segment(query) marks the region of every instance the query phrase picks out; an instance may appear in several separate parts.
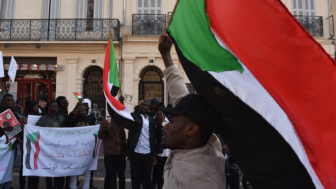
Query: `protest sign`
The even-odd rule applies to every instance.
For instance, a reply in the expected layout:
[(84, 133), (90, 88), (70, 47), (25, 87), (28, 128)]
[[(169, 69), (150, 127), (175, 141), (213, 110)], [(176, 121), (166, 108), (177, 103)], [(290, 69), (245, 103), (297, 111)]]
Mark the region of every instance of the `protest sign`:
[(9, 76), (12, 81), (13, 83), (14, 81), (16, 76), (17, 68), (17, 64), (13, 56), (12, 56), (9, 68), (8, 73)]
[(28, 125), (33, 125), (33, 127), (36, 123), (42, 116), (30, 115), (28, 115), (27, 124)]
[[(0, 139), (0, 180), (0, 184), (7, 182), (12, 180), (13, 169), (14, 159), (14, 154), (12, 150), (10, 150), (9, 143), (6, 144), (6, 136), (2, 136)], [(14, 142), (13, 140), (12, 142)]]
[(21, 127), (18, 121), (15, 117), (13, 113), (10, 109), (7, 109), (7, 110), (0, 114), (0, 126), (3, 128), (9, 127), (13, 127), (13, 130), (9, 132), (6, 132), (6, 134), (10, 141), (12, 141), (15, 135), (16, 135), (22, 131)]
[(2, 51), (0, 51), (0, 78), (3, 77), (5, 77), (4, 72), (3, 60)]
[(24, 128), (24, 140), (23, 145), (25, 149), (23, 159), (23, 176), (34, 176), (57, 177), (80, 175), (87, 171), (97, 169), (98, 158), (98, 154), (100, 146), (100, 140), (98, 137), (99, 125), (82, 127), (64, 128), (41, 127), (26, 125)]

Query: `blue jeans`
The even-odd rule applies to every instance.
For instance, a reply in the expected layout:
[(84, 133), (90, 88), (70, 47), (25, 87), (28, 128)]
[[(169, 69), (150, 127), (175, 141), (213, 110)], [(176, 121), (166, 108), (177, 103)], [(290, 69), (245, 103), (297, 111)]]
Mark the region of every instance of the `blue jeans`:
[(11, 185), (11, 181), (7, 181), (9, 182), (6, 182), (0, 185), (0, 189), (9, 189)]

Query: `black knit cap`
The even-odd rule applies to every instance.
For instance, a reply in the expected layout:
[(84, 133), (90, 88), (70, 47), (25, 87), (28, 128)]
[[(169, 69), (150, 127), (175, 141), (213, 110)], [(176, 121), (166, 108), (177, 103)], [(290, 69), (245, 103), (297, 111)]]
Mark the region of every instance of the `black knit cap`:
[(28, 112), (32, 111), (32, 110), (36, 104), (39, 104), (35, 101), (29, 101), (25, 102), (25, 104), (27, 108)]
[(199, 126), (201, 127), (212, 131), (213, 130), (219, 125), (220, 121), (220, 117), (217, 111), (213, 107), (205, 98), (195, 94), (189, 94), (181, 99), (181, 101), (173, 108), (163, 108), (159, 107), (158, 109), (164, 113), (169, 114), (181, 115), (186, 117), (193, 121)]

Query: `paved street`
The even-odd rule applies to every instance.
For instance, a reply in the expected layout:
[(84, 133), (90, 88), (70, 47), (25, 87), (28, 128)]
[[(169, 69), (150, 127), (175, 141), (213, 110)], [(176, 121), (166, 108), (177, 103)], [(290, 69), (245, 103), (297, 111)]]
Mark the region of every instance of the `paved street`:
[[(98, 165), (98, 170), (94, 172), (94, 184), (97, 188), (102, 189), (104, 188), (104, 178), (105, 174), (104, 161), (103, 156), (104, 158), (103, 151), (103, 146), (101, 146), (100, 151)], [(14, 169), (13, 177), (12, 186), (15, 189), (19, 189), (19, 173), (21, 160), (21, 153), (19, 148), (18, 150), (18, 154), (15, 162)], [(126, 189), (131, 189), (130, 169), (129, 161), (127, 161), (126, 171), (125, 176), (126, 174)], [(40, 178), (39, 189), (45, 189), (46, 187), (45, 180), (44, 178)], [(79, 179), (81, 183), (80, 182), (80, 187), (81, 189), (83, 185), (83, 181), (84, 177), (80, 175)], [(240, 189), (243, 189), (242, 185)], [(27, 189), (27, 185), (26, 183), (26, 187)]]

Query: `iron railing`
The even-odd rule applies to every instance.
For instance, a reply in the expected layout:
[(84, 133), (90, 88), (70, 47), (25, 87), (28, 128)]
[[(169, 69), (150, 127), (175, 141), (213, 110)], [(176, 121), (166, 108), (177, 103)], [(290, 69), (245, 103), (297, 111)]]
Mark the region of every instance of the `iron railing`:
[(166, 15), (164, 14), (133, 14), (132, 17), (132, 35), (135, 36), (158, 36), (163, 32), (165, 31), (166, 27)]
[(322, 37), (324, 36), (323, 25), (323, 17), (321, 16), (309, 16), (295, 15), (296, 19), (308, 30), (313, 37)]
[(0, 19), (0, 41), (100, 41), (109, 39), (109, 33), (111, 32), (113, 40), (119, 40), (120, 28), (120, 23), (118, 19)]

